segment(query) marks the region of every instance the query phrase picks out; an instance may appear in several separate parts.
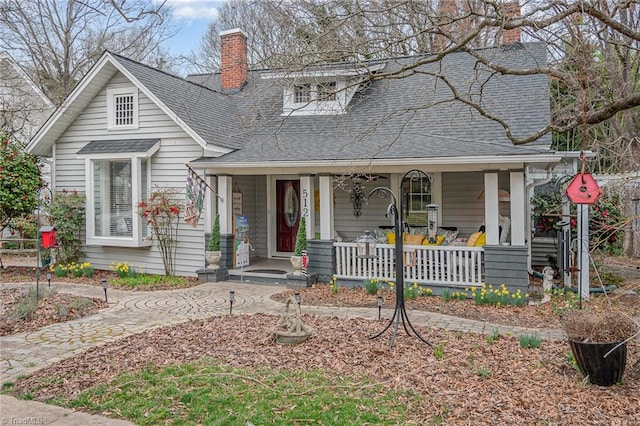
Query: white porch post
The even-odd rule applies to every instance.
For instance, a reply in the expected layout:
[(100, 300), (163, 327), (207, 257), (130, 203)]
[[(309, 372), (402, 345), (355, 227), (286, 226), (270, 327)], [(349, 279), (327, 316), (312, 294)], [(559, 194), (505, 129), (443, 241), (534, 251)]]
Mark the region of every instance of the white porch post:
[(485, 208), (485, 220), (486, 242), (487, 245), (499, 245), (499, 216), (498, 193), (498, 176), (497, 172), (488, 172), (484, 174)]
[(218, 178), (218, 191), (221, 198), (218, 199), (218, 212), (220, 215), (220, 231), (221, 235), (229, 235), (233, 233), (232, 214), (232, 176), (226, 175), (220, 175)]
[(329, 240), (333, 239), (334, 230), (333, 217), (334, 206), (333, 203), (333, 190), (332, 179), (330, 175), (319, 175), (320, 205), (320, 240)]
[(524, 246), (526, 238), (525, 233), (526, 214), (528, 214), (525, 209), (525, 196), (524, 171), (512, 171), (510, 174), (510, 206), (511, 228), (511, 245), (518, 246)]
[(589, 254), (589, 205), (585, 204), (577, 204), (577, 224), (578, 228), (577, 233), (577, 257), (579, 273), (578, 280), (578, 289), (582, 300), (589, 300), (590, 293)]
[(315, 214), (314, 191), (314, 182), (312, 177), (308, 175), (300, 175), (300, 194), (301, 192), (300, 201), (301, 205), (300, 206), (301, 216), (305, 218), (307, 239), (310, 240), (315, 238)]

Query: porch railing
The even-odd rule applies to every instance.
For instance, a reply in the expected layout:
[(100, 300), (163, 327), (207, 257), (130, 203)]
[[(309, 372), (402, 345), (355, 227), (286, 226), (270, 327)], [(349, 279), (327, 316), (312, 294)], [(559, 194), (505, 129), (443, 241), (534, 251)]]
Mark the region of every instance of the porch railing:
[[(405, 261), (404, 274), (404, 282), (455, 287), (479, 286), (482, 282), (483, 247), (442, 246), (424, 246), (404, 245), (404, 256)], [(395, 277), (395, 245), (389, 244), (380, 244), (376, 245), (377, 257), (373, 259), (362, 259), (357, 257), (357, 243), (341, 242), (335, 242), (334, 246), (336, 253), (336, 278), (357, 280), (371, 278), (393, 281)]]

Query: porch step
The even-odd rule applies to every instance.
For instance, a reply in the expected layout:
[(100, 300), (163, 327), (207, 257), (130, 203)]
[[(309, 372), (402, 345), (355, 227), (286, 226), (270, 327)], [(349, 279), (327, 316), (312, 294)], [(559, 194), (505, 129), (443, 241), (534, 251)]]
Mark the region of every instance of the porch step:
[(255, 284), (280, 285), (287, 286), (288, 282), (286, 273), (284, 274), (259, 273), (234, 270), (229, 270), (229, 280), (244, 282)]

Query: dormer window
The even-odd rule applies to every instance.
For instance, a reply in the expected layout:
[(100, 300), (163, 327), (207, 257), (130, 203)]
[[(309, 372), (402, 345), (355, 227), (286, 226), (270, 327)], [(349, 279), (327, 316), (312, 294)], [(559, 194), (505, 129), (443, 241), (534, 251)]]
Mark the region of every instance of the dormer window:
[(260, 74), (262, 79), (280, 80), (283, 84), (283, 115), (324, 115), (343, 114), (347, 113), (347, 107), (355, 94), (366, 85), (369, 80), (366, 76), (379, 71), (385, 67), (385, 63), (377, 63), (362, 67), (353, 65), (328, 65), (317, 69), (298, 73), (278, 72), (272, 73), (268, 72)]
[(337, 90), (337, 86), (335, 81), (332, 82), (322, 83), (317, 86), (318, 101), (336, 101), (337, 96), (336, 92)]
[(294, 93), (295, 103), (307, 103), (311, 101), (311, 94), (312, 90), (310, 84), (305, 84), (301, 85), (296, 85), (294, 89)]
[(302, 83), (293, 84), (285, 88), (285, 98), (284, 113), (296, 115), (325, 114), (341, 114), (346, 112), (345, 108), (355, 89), (348, 86), (348, 81), (337, 81), (329, 81)]
[(127, 88), (107, 89), (107, 126), (108, 130), (113, 130), (138, 129), (138, 91), (136, 87)]

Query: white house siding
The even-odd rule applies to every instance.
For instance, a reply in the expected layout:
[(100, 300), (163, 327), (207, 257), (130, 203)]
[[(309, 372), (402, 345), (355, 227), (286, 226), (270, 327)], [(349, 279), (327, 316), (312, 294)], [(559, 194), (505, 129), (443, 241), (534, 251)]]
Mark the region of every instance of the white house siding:
[[(484, 189), (484, 176), (482, 172), (457, 172), (455, 173), (443, 173), (441, 217), (442, 221), (441, 226), (457, 227), (461, 236), (468, 236), (479, 229), (484, 223), (484, 200), (477, 198)], [(509, 190), (509, 174), (502, 171), (499, 175), (499, 188)], [(500, 202), (500, 213), (509, 217), (509, 203)]]
[[(85, 160), (75, 155), (84, 145), (93, 140), (159, 138), (161, 142), (159, 151), (151, 158), (152, 177), (151, 179), (152, 191), (154, 186), (176, 188), (179, 192), (178, 198), (183, 199), (187, 170), (184, 164), (202, 155), (202, 148), (194, 141), (157, 106), (141, 92), (139, 92), (139, 128), (134, 130), (118, 131), (107, 131), (106, 102), (106, 89), (132, 85), (122, 74), (116, 74), (103, 89), (86, 107), (83, 112), (55, 144), (56, 156), (55, 178), (57, 192), (63, 189), (85, 192)], [(137, 248), (85, 246), (86, 259), (99, 269), (108, 269), (111, 263), (126, 262), (145, 272), (163, 274), (165, 269), (158, 249), (154, 241), (153, 247)], [(204, 236), (203, 219), (196, 229), (189, 226), (180, 219), (176, 263), (176, 275), (195, 276), (195, 271), (204, 266)]]
[[(367, 203), (363, 203), (360, 218), (353, 215), (354, 208), (350, 200), (349, 185), (344, 189), (334, 189), (335, 201), (334, 205), (335, 209), (334, 218), (335, 226), (335, 230), (344, 242), (354, 241), (364, 233), (368, 229), (372, 234), (374, 229), (382, 225), (393, 225), (392, 218), (385, 217), (388, 205), (393, 200), (389, 197), (382, 199), (375, 195), (372, 196)], [(375, 187), (388, 185), (389, 180), (380, 180), (375, 182), (365, 183), (363, 191), (365, 196)]]

